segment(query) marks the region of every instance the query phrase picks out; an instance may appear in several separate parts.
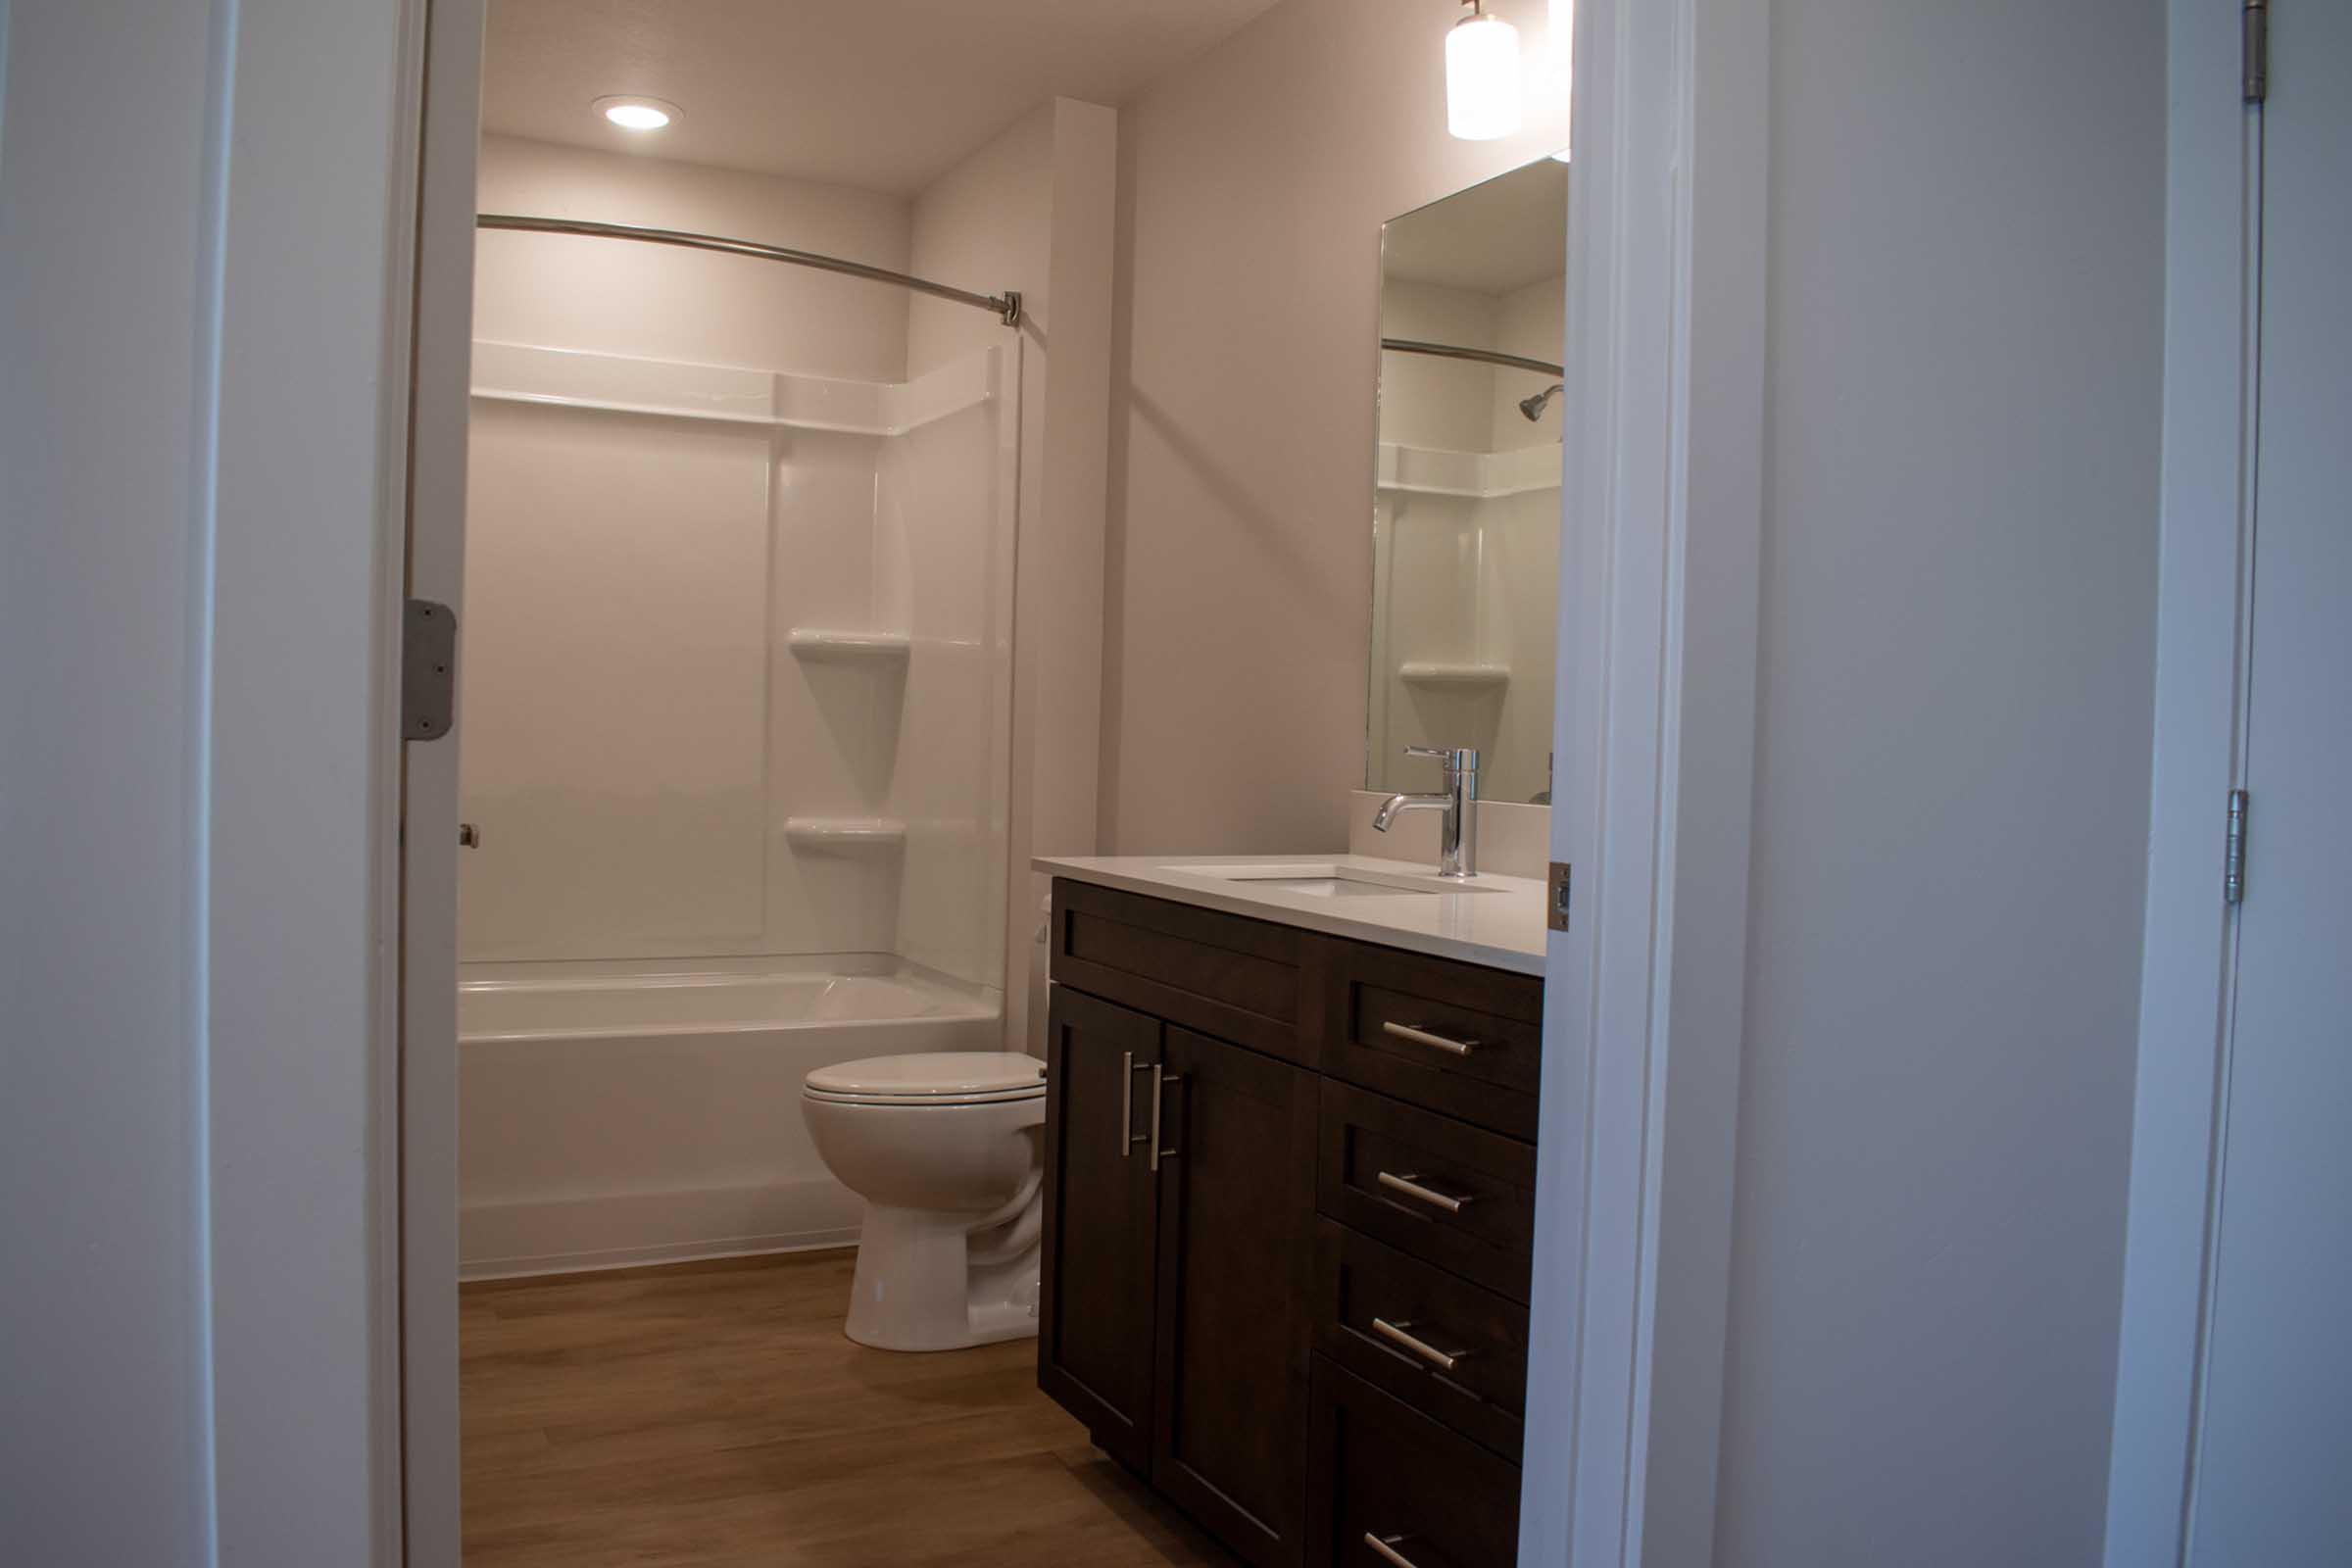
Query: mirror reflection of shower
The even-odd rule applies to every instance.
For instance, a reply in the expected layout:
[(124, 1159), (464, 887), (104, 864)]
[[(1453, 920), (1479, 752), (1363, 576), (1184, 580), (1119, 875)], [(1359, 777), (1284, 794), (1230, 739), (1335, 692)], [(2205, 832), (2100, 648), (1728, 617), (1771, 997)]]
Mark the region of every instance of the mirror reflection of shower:
[(1380, 794), (1440, 788), (1435, 764), (1406, 757), (1405, 747), (1477, 748), (1481, 797), (1492, 802), (1530, 802), (1548, 796), (1553, 635), (1560, 523), (1567, 185), (1565, 165), (1545, 158), (1394, 220), (1383, 229), (1366, 788)]

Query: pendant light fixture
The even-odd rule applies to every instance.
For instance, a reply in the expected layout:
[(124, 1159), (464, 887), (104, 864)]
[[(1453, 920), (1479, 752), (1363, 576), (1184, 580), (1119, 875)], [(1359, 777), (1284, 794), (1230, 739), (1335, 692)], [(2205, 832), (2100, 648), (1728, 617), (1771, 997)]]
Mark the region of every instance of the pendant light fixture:
[(1484, 12), (1484, 0), (1463, 0), (1469, 11), (1450, 29), (1446, 44), (1448, 130), (1458, 140), (1492, 140), (1513, 134), (1520, 126), (1521, 68), (1518, 30), (1509, 23)]

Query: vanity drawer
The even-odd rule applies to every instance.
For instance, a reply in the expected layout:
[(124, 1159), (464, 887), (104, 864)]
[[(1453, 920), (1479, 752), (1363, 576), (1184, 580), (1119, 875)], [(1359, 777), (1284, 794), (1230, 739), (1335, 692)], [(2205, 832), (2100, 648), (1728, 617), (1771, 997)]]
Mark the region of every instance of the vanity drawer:
[(1520, 1472), (1517, 1466), (1470, 1443), (1318, 1355), (1313, 1376), (1314, 1441), (1306, 1561), (1313, 1568), (1506, 1568), (1516, 1560)]
[(1529, 1309), (1326, 1219), (1317, 1219), (1314, 1313), (1316, 1347), (1336, 1364), (1515, 1461), (1522, 1451)]
[(1536, 1138), (1542, 1043), (1543, 982), (1538, 978), (1351, 942), (1333, 942), (1322, 967), (1321, 1064), (1323, 1071), (1408, 1102), (1528, 1140)]
[(1533, 1146), (1325, 1078), (1320, 1101), (1318, 1200), (1321, 1212), (1389, 1245), (1520, 1301), (1528, 1299), (1531, 1267), (1536, 1152)]
[(1296, 929), (1063, 879), (1053, 882), (1051, 975), (1055, 983), (1312, 1067), (1312, 1056), (1299, 1032), (1302, 934)]

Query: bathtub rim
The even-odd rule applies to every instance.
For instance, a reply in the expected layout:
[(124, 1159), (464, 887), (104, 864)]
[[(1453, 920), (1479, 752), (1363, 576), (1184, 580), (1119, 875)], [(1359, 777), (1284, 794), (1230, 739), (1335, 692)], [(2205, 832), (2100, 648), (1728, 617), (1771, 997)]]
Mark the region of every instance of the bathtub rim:
[[(595, 960), (478, 960), (459, 964), (460, 1047), (567, 1040), (657, 1039), (708, 1035), (822, 1030), (856, 1033), (928, 1023), (951, 1025), (1004, 1018), (1003, 995), (999, 988), (969, 982), (890, 954), (858, 953), (713, 958)], [(522, 1029), (467, 1030), (462, 1014), (467, 993), (575, 995), (608, 990), (646, 992), (764, 982), (820, 979), (881, 979), (906, 983), (949, 1004), (930, 1012), (871, 1018), (744, 1018), (678, 1022), (574, 1022)]]

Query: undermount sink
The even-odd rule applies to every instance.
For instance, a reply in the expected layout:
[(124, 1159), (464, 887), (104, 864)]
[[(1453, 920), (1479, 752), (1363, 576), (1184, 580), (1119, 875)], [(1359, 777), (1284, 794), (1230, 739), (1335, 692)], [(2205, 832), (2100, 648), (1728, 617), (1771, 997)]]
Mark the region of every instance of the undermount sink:
[(1162, 871), (1254, 885), (1309, 897), (1348, 898), (1476, 893), (1495, 891), (1471, 882), (1420, 874), (1392, 872), (1331, 861), (1304, 861), (1227, 864), (1163, 865)]

